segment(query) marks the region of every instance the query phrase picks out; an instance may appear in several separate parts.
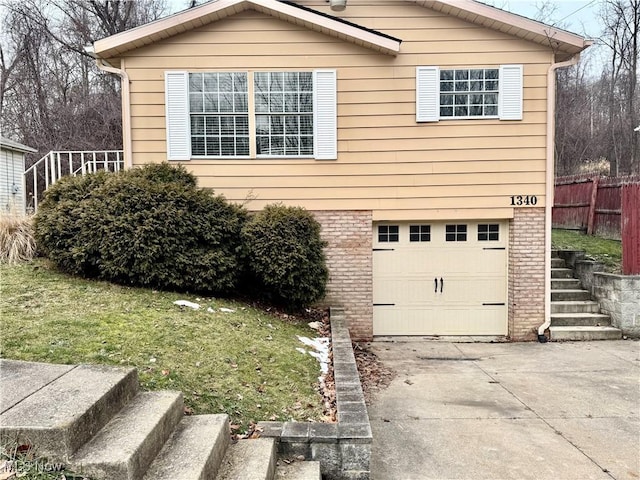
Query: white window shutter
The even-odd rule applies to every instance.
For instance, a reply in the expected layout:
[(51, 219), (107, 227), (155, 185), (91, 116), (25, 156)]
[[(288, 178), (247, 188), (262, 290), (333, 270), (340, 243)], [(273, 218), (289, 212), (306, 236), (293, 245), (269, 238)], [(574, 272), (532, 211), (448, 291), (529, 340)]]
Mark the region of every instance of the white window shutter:
[(424, 67), (417, 67), (416, 72), (416, 122), (437, 122), (439, 119), (439, 100), (440, 88), (439, 67), (426, 66)]
[(189, 77), (187, 72), (169, 71), (165, 73), (166, 130), (167, 154), (167, 160), (189, 160), (191, 157), (190, 128), (188, 88)]
[(501, 120), (522, 120), (523, 116), (523, 65), (503, 65), (500, 67), (499, 80), (499, 116)]
[(337, 160), (337, 77), (336, 70), (316, 70), (313, 75), (314, 81), (314, 150), (315, 158), (319, 160)]

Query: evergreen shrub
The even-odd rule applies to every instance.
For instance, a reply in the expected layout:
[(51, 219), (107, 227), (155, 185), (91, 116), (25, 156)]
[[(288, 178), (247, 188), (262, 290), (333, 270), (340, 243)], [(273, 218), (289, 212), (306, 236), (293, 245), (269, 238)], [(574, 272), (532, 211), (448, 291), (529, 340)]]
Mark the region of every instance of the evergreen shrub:
[(101, 173), (62, 179), (48, 190), (36, 216), (35, 229), (39, 249), (62, 270), (72, 274), (103, 279), (123, 284), (173, 290), (216, 293), (232, 292), (237, 285), (241, 266), (239, 260), (241, 228), (246, 216), (242, 208), (230, 204), (223, 198), (197, 188), (195, 178), (183, 168), (162, 164), (114, 173)]
[(320, 235), (321, 226), (311, 214), (303, 208), (278, 205), (269, 205), (251, 217), (245, 224), (242, 230), (245, 266), (247, 277), (255, 290), (264, 300), (291, 308), (301, 308), (321, 299), (325, 293), (328, 274), (323, 248), (325, 244)]

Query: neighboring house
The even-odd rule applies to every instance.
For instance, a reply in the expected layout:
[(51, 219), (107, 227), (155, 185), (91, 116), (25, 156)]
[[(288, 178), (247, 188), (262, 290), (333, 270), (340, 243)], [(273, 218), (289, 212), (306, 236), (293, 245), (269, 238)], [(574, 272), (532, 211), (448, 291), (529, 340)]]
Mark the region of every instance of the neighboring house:
[(32, 148), (0, 136), (0, 214), (6, 214), (25, 215), (25, 187), (24, 183), (25, 161), (24, 157), (25, 153), (33, 153), (37, 151)]
[(218, 0), (95, 42), (92, 49), (102, 69), (122, 76), (125, 160), (131, 166), (167, 161), (184, 165), (197, 176), (201, 185), (257, 210), (275, 201), (312, 210), (323, 227), (331, 275), (327, 303), (344, 305), (353, 337), (363, 339), (378, 335), (508, 335), (514, 339), (533, 339), (548, 316), (550, 254), (550, 198), (553, 193), (553, 150), (555, 69), (576, 62), (580, 52), (591, 43), (581, 37), (471, 0), (349, 0), (345, 11), (333, 12), (326, 0)]

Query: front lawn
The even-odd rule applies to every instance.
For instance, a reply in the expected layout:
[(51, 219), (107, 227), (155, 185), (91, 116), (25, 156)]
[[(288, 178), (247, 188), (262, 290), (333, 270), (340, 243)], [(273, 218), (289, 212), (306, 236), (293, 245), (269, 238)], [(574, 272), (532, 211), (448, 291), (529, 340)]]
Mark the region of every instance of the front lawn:
[[(183, 391), (186, 405), (196, 414), (226, 413), (244, 430), (252, 420), (319, 420), (322, 416), (321, 399), (316, 390), (320, 367), (314, 358), (296, 351), (296, 347), (304, 347), (295, 336), (314, 336), (315, 332), (303, 322), (284, 321), (266, 312), (242, 303), (183, 294), (160, 292), (74, 278), (52, 270), (45, 261), (38, 260), (31, 263), (11, 266), (0, 264), (0, 358), (59, 363), (91, 363), (137, 367), (142, 388), (147, 390), (174, 389)], [(202, 305), (199, 310), (173, 305), (175, 300), (188, 300)]]
[(607, 239), (570, 230), (554, 229), (552, 232), (552, 240), (553, 248), (558, 249), (580, 250), (584, 251), (588, 257), (598, 261), (604, 265), (606, 270), (610, 272), (620, 272), (622, 261), (622, 246), (620, 241)]

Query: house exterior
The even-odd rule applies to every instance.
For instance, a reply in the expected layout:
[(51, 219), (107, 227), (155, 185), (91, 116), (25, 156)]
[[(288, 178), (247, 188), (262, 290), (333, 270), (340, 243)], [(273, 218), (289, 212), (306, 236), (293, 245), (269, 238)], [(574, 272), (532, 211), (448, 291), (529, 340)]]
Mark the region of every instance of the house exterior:
[(326, 0), (217, 0), (135, 29), (97, 41), (92, 50), (101, 69), (122, 76), (125, 160), (131, 166), (167, 161), (183, 165), (197, 176), (200, 184), (256, 210), (276, 201), (312, 210), (323, 228), (330, 272), (328, 304), (344, 306), (353, 338), (394, 335), (504, 335), (516, 340), (533, 339), (544, 330), (549, 308), (550, 211), (552, 202), (555, 69), (574, 63), (589, 42), (582, 37), (470, 0), (348, 0), (346, 10), (334, 11)]
[(25, 161), (24, 157), (26, 153), (35, 153), (35, 149), (6, 138), (0, 137), (0, 214), (23, 215), (26, 213), (25, 206), (25, 188), (24, 181)]

